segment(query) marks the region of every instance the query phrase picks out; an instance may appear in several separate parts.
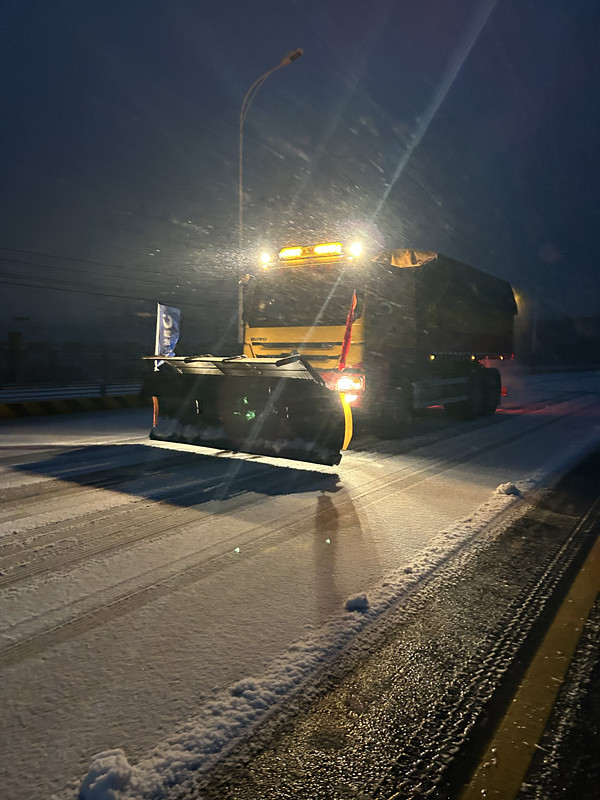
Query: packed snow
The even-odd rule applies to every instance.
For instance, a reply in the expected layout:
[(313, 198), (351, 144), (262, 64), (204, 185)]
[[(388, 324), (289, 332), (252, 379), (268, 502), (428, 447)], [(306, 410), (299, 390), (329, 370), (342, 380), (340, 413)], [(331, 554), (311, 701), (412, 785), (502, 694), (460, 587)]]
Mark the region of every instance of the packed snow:
[[(497, 533), (528, 509), (528, 502), (600, 441), (600, 382), (597, 374), (521, 376), (517, 371), (509, 380), (510, 397), (500, 424), (466, 426), (449, 438), (426, 436), (405, 453), (397, 442), (346, 454), (337, 469), (287, 464), (293, 479), (337, 480), (334, 491), (317, 488), (285, 493), (269, 492), (269, 476), (285, 469), (273, 459), (206, 455), (207, 465), (229, 491), (194, 508), (169, 505), (169, 490), (154, 473), (120, 491), (85, 487), (84, 510), (137, 514), (143, 508), (158, 518), (168, 505), (168, 519), (182, 518), (178, 530), (105, 554), (0, 591), (0, 643), (10, 649), (29, 637), (36, 642), (83, 620), (81, 632), (34, 651), (24, 661), (2, 667), (2, 782), (15, 787), (14, 800), (47, 796), (64, 800), (127, 800), (165, 797), (170, 786), (214, 765), (276, 711), (292, 707), (296, 696), (316, 681), (330, 660), (363, 636), (435, 569), (453, 569), (456, 555)], [(198, 449), (147, 441), (144, 418), (128, 413), (17, 422), (3, 428), (1, 455), (21, 448), (106, 446), (110, 464), (122, 466), (140, 459), (138, 447), (187, 453)], [(0, 519), (0, 545), (50, 524), (75, 525), (83, 509), (75, 503), (36, 503), (33, 497), (29, 516)], [(0, 491), (46, 484), (56, 477), (6, 465), (0, 469)], [(195, 469), (182, 465), (169, 474), (174, 486), (194, 482)], [(256, 470), (258, 488), (243, 490), (244, 470)], [(170, 591), (170, 582), (190, 573), (190, 581)], [(66, 466), (59, 479), (72, 479)], [(124, 451), (115, 459), (115, 445)]]

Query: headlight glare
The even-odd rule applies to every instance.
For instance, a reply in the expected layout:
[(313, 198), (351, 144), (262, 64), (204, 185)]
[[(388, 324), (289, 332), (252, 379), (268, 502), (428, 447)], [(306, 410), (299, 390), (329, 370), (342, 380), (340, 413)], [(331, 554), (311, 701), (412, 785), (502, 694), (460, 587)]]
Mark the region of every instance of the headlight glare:
[(358, 391), (362, 391), (364, 388), (364, 379), (362, 375), (341, 375), (337, 381), (337, 390), (341, 392), (350, 392), (354, 393)]

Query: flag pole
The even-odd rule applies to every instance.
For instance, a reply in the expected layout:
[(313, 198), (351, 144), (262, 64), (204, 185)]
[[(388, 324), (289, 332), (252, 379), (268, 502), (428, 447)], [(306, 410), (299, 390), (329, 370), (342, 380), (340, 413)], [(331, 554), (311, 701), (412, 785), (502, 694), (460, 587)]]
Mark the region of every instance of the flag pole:
[[(158, 302), (157, 305), (156, 332), (155, 341), (155, 355), (159, 355), (160, 343), (160, 305)], [(154, 365), (154, 371), (158, 371), (158, 361), (155, 360)]]

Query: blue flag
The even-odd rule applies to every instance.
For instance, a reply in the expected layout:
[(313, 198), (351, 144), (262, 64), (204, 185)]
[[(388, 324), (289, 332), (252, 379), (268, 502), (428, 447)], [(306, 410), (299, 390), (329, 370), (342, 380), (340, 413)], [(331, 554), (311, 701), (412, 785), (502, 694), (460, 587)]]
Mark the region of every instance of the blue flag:
[(156, 355), (175, 356), (175, 347), (178, 341), (180, 332), (181, 311), (177, 308), (159, 304), (157, 304)]

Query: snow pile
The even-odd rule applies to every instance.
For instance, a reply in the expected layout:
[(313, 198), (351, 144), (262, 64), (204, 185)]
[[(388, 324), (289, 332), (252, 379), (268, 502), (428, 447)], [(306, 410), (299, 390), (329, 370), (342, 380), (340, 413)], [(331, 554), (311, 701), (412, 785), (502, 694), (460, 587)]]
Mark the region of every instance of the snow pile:
[(511, 482), (507, 482), (498, 486), (495, 492), (500, 495), (513, 495), (518, 497), (521, 496), (521, 492), (515, 484)]
[(119, 800), (122, 791), (127, 790), (132, 774), (132, 769), (123, 750), (119, 749), (114, 749), (96, 755), (87, 775), (80, 788), (80, 794), (81, 800)]
[(369, 602), (366, 595), (364, 593), (352, 597), (347, 600), (345, 605), (346, 611), (358, 611), (362, 612), (366, 611), (369, 607)]

